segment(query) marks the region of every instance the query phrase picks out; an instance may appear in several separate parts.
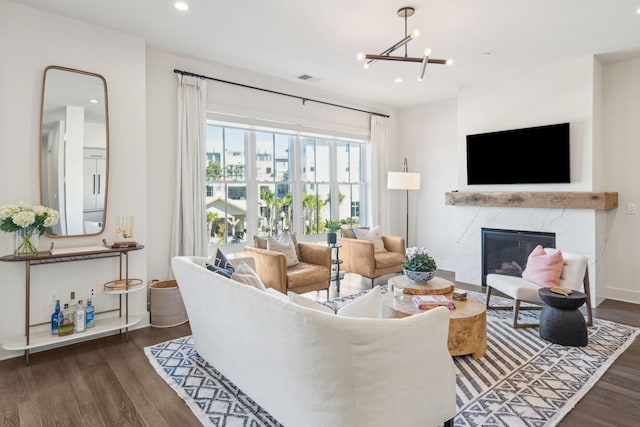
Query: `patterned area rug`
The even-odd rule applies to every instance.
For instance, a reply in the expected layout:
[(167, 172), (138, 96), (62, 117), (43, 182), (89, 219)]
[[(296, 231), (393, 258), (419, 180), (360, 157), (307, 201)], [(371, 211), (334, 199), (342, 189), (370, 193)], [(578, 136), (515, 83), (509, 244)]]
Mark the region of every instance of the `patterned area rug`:
[[(487, 314), (487, 351), (484, 357), (474, 361), (470, 356), (454, 357), (457, 370), (457, 413), (454, 426), (555, 426), (590, 389), (615, 360), (638, 336), (640, 329), (602, 320), (594, 319), (594, 326), (589, 328), (589, 344), (585, 347), (566, 347), (546, 342), (539, 337), (537, 328), (515, 329), (511, 327), (512, 312), (508, 310), (489, 310)], [(191, 335), (145, 348), (145, 352), (157, 372), (184, 400), (205, 426), (282, 426), (277, 421), (213, 367), (197, 355)], [(326, 304), (336, 309), (358, 297), (355, 295), (336, 299)], [(522, 321), (536, 322), (539, 311), (526, 311), (521, 314)], [(512, 305), (509, 300), (492, 296), (492, 305)], [(475, 293), (469, 294), (484, 300), (484, 295)]]

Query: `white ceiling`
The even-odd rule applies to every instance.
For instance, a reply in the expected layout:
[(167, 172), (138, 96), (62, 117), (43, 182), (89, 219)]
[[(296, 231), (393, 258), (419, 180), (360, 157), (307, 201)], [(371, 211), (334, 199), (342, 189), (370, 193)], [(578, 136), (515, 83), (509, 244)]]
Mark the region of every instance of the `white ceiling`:
[[(189, 12), (179, 12), (173, 8), (173, 0), (13, 0), (12, 1), (142, 37), (150, 48), (211, 63), (236, 67), (291, 81), (303, 74), (314, 76), (306, 84), (338, 94), (396, 107), (403, 107), (455, 96), (459, 87), (482, 80), (498, 78), (549, 63), (594, 54), (607, 61), (640, 55), (640, 0), (420, 0), (412, 2), (392, 0), (189, 0)], [(431, 47), (433, 58), (454, 58), (454, 67), (430, 64), (424, 82), (416, 82), (420, 64), (379, 61), (365, 71), (355, 58), (358, 52), (377, 54), (404, 37), (404, 21), (395, 13), (402, 6), (414, 6), (417, 12), (408, 19), (408, 30), (419, 29), (422, 35), (408, 44), (408, 56), (420, 56), (425, 47)], [(404, 79), (403, 83), (393, 83), (396, 76)]]

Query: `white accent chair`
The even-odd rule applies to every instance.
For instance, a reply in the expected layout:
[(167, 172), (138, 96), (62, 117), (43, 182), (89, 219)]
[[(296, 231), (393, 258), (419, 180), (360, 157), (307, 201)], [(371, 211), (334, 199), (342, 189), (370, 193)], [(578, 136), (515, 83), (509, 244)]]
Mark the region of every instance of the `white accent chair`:
[[(545, 305), (537, 293), (541, 286), (520, 277), (498, 274), (487, 274), (486, 305), (488, 309), (502, 309), (511, 307), (504, 307), (490, 306), (490, 299), (493, 288), (514, 299), (513, 312), (513, 328), (520, 328), (538, 326), (538, 324), (526, 324), (518, 322), (519, 311), (527, 309), (541, 309), (541, 307), (520, 307), (520, 303), (523, 301), (540, 305)], [(587, 266), (588, 260), (586, 256), (562, 251), (564, 265), (558, 286), (586, 293), (587, 325), (593, 325), (588, 270)], [(549, 248), (544, 248), (545, 252), (550, 254), (555, 252), (559, 249)]]

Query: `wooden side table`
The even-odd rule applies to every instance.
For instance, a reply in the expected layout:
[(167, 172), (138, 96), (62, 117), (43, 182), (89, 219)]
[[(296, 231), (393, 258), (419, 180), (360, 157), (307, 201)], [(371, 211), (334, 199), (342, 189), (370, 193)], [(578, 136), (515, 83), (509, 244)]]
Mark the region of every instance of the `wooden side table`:
[[(469, 297), (465, 301), (453, 301), (457, 308), (450, 311), (448, 346), (450, 354), (454, 356), (471, 354), (473, 359), (479, 359), (485, 354), (487, 346), (486, 339), (486, 304), (478, 298)], [(397, 297), (388, 292), (382, 298), (383, 317), (392, 318), (401, 318), (424, 312), (418, 308), (412, 300), (412, 294), (403, 294)], [(447, 293), (446, 297), (452, 300), (452, 293)]]
[(452, 292), (454, 288), (454, 284), (450, 281), (439, 277), (435, 277), (427, 282), (423, 283), (415, 283), (404, 275), (398, 275), (390, 278), (388, 281), (388, 285), (390, 290), (392, 285), (397, 288), (401, 288), (405, 294), (424, 295), (434, 294), (443, 295)]

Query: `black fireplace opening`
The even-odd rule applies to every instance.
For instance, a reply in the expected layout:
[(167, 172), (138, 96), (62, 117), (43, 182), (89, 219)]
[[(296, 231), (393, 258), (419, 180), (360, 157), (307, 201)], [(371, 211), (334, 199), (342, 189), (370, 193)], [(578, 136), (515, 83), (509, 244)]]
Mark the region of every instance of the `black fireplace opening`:
[(481, 228), (482, 240), (482, 285), (486, 285), (486, 275), (494, 273), (521, 277), (523, 271), (526, 266), (527, 260), (529, 255), (538, 244), (544, 247), (555, 248), (555, 233), (518, 230), (513, 230)]

